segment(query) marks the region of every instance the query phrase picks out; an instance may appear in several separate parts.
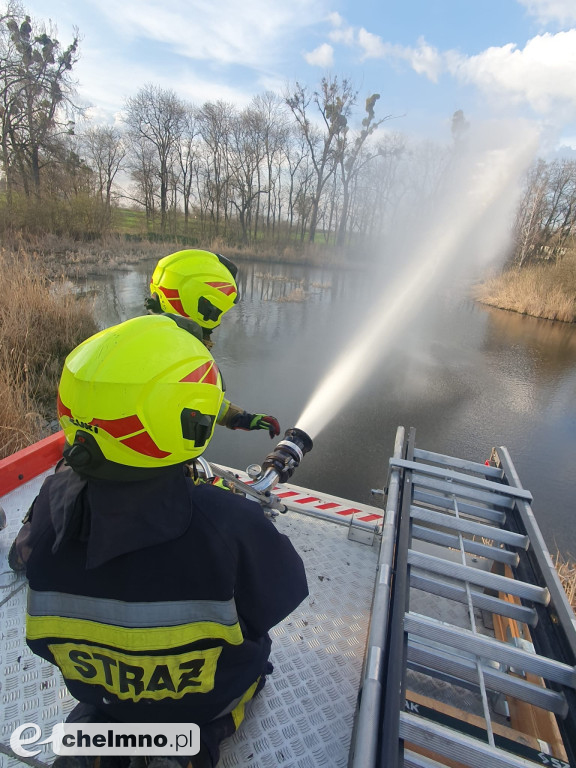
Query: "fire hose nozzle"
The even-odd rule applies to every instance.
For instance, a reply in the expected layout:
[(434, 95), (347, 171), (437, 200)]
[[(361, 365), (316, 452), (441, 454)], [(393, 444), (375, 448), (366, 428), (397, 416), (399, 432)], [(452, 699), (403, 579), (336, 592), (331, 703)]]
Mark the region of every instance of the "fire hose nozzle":
[(292, 475), (294, 471), (299, 465), (304, 455), (312, 449), (313, 443), (311, 439), (306, 433), (299, 429), (295, 428), (291, 428), (285, 431), (284, 438), (265, 459), (262, 466), (264, 472), (269, 469), (273, 470), (277, 473), (279, 482), (286, 482)]
[(259, 491), (268, 490), (277, 482), (286, 482), (292, 475), (294, 471), (299, 465), (304, 455), (312, 449), (313, 441), (304, 431), (294, 427), (286, 430), (284, 437), (271, 453), (267, 455), (262, 465), (261, 477), (251, 486)]

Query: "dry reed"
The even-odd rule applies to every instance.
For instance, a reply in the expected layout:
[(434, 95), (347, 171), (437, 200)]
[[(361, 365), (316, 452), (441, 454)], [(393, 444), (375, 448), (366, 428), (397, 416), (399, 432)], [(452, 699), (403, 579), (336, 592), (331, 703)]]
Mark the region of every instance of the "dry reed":
[(511, 269), (476, 286), (473, 292), (474, 298), (482, 303), (520, 313), (542, 318), (567, 322), (576, 322), (576, 252), (572, 251), (557, 263), (548, 265), (532, 265), (518, 269)]
[(307, 295), (305, 291), (301, 287), (297, 287), (285, 296), (279, 297), (275, 300), (278, 302), (295, 303), (300, 303), (306, 301)]
[(571, 606), (576, 611), (576, 562), (563, 556), (558, 552), (554, 559), (554, 564), (563, 587), (566, 593)]
[(24, 254), (2, 251), (0, 255), (0, 267), (3, 278), (3, 299), (0, 303), (0, 457), (4, 457), (38, 440), (47, 433), (47, 421), (54, 417), (57, 384), (65, 356), (81, 341), (97, 331), (91, 306), (77, 298), (63, 280), (48, 280), (39, 258)]

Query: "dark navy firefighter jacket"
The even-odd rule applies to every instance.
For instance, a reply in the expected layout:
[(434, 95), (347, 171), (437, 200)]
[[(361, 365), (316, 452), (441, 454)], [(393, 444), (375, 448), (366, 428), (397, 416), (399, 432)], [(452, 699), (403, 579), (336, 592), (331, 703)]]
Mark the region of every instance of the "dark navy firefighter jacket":
[(256, 503), (212, 485), (194, 485), (179, 466), (165, 470), (152, 480), (124, 483), (81, 478), (69, 468), (47, 478), (16, 541), (29, 581), (27, 641), (33, 652), (59, 666), (71, 695), (80, 701), (94, 705), (113, 719), (126, 722), (194, 722), (200, 725), (235, 709), (250, 697), (270, 655), (271, 641), (267, 633), (306, 598), (308, 591), (303, 563), (287, 536), (280, 534)]

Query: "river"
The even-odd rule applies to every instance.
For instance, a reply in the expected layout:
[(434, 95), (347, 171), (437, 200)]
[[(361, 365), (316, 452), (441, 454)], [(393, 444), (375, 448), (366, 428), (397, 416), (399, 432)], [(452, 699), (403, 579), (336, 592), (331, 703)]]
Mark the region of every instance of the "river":
[[(576, 327), (532, 318), (478, 305), (447, 290), (437, 294), (404, 330), (396, 333), (393, 345), (380, 357), (377, 344), (371, 353), (378, 363), (359, 392), (341, 407), (328, 404), (333, 416), (292, 478), (295, 483), (362, 502), (375, 503), (369, 491), (385, 486), (388, 459), (391, 454), (397, 426), (415, 427), (418, 447), (477, 461), (488, 458), (492, 445), (508, 447), (523, 484), (534, 496), (533, 509), (551, 551), (576, 556), (575, 491), (576, 461)], [(275, 414), (283, 429), (294, 426), (318, 383), (342, 350), (359, 339), (366, 310), (385, 300), (385, 289), (366, 272), (246, 262), (239, 262), (241, 302), (227, 314), (214, 335), (213, 353), (225, 377), (228, 398), (250, 411)], [(96, 291), (96, 315), (102, 328), (142, 313), (153, 263), (143, 262), (134, 268), (87, 280), (83, 287)], [(205, 457), (223, 464), (243, 468), (252, 462), (260, 463), (274, 444), (265, 432), (235, 432), (217, 427)]]

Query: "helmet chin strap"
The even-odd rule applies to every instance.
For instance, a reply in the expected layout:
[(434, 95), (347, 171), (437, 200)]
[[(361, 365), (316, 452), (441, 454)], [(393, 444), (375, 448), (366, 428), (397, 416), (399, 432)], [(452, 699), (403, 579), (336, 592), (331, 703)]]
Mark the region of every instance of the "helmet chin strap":
[(188, 332), (200, 341), (204, 342), (202, 327), (193, 320), (174, 313), (161, 313), (175, 322), (179, 327)]

